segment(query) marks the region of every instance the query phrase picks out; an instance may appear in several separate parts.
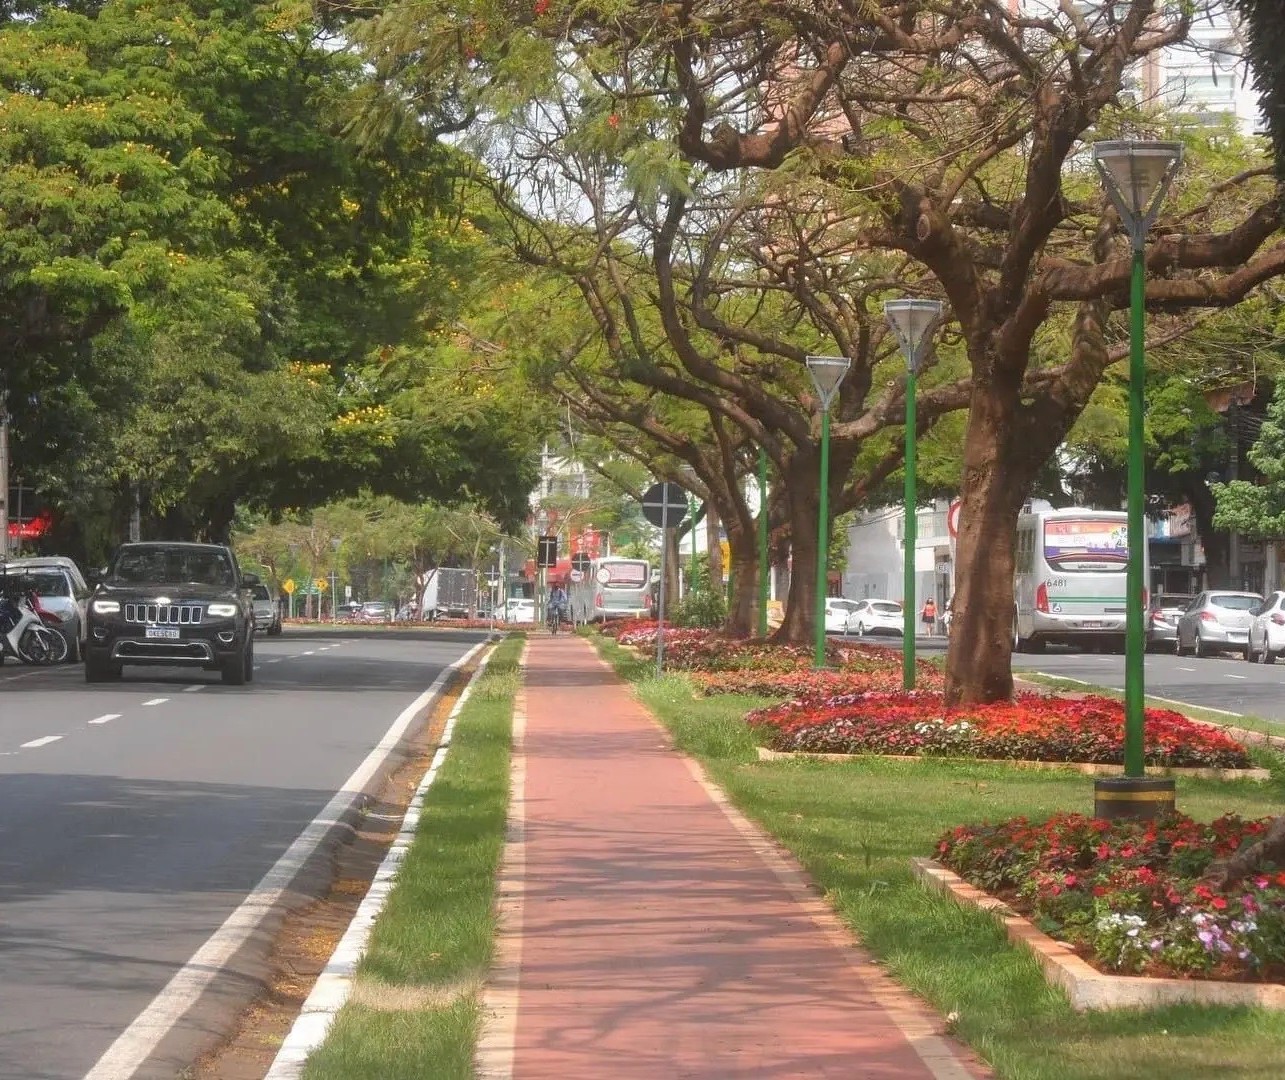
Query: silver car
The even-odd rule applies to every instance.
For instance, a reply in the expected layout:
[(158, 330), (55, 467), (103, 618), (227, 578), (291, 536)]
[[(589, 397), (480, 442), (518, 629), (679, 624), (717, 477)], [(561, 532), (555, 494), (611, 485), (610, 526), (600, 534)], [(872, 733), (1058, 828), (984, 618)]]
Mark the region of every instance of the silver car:
[(1277, 657), (1285, 653), (1285, 592), (1277, 591), (1269, 595), (1260, 606), (1253, 610), (1245, 653), (1246, 661), (1260, 660), (1264, 664), (1272, 664)]
[(12, 559), (0, 566), (0, 575), (11, 576), (20, 575), (27, 580), (23, 587), (31, 589), (39, 597), (41, 606), (60, 619), (57, 628), (68, 643), (67, 662), (76, 663), (81, 659), (85, 632), (88, 600), (91, 590), (75, 561), (66, 556), (37, 556)]
[(1161, 643), (1173, 643), (1176, 637), (1178, 619), (1190, 605), (1194, 598), (1191, 594), (1180, 594), (1160, 593), (1153, 597), (1148, 609), (1146, 639), (1148, 646)]
[(250, 591), (256, 631), (260, 631), (272, 636), (280, 634), (282, 630), (281, 616), (279, 606), (273, 599), (271, 592), (266, 584), (260, 583), (253, 586)]
[(1175, 653), (1180, 656), (1189, 648), (1199, 657), (1232, 650), (1243, 653), (1247, 646), (1252, 611), (1262, 603), (1263, 597), (1255, 592), (1208, 590), (1198, 595), (1178, 619), (1175, 640)]

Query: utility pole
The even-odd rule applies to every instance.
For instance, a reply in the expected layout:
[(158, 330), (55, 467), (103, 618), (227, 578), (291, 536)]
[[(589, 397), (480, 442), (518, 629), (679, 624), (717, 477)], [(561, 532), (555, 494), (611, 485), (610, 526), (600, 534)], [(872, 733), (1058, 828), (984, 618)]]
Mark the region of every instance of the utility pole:
[(0, 391), (0, 561), (7, 560), (10, 551), (8, 499), (9, 487), (9, 417), (7, 411), (7, 391)]

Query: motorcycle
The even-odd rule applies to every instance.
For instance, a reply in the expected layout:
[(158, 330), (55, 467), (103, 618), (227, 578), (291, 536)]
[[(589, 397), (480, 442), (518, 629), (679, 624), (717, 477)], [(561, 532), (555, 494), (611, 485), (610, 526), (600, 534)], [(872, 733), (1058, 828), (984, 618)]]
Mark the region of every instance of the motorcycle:
[(0, 597), (0, 664), (8, 656), (14, 656), (25, 664), (44, 666), (54, 664), (67, 653), (67, 643), (60, 633), (48, 627), (41, 615), (39, 601), (31, 593), (20, 597), (8, 596)]

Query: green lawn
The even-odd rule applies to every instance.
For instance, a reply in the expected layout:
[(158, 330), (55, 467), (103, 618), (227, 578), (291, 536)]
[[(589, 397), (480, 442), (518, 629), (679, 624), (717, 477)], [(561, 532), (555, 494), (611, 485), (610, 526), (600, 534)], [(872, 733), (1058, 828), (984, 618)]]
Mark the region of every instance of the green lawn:
[(374, 930), (350, 1001), (340, 1012), (325, 1044), (307, 1061), (305, 1080), (449, 1080), (473, 1076), (472, 1060), (479, 1027), (481, 988), (491, 960), (495, 928), (494, 901), (496, 872), (503, 849), (507, 811), (513, 701), (521, 681), (518, 663), (523, 641), (515, 638), (502, 642), (460, 714), (449, 755), (428, 794), (416, 837), (400, 870), (395, 889)]
[[(754, 741), (739, 718), (759, 701), (727, 698), (693, 699), (689, 682), (679, 674), (653, 678), (651, 662), (602, 638), (598, 644), (687, 752), (697, 756), (739, 807), (782, 841), (826, 892), (831, 903), (898, 981), (926, 998), (941, 1014), (959, 1013), (953, 1030), (989, 1060), (1003, 1080), (1205, 1080), (1212, 1075), (1248, 1080), (1285, 1077), (1285, 1014), (1249, 1009), (1171, 1008), (1159, 1011), (1077, 1014), (1059, 992), (1047, 987), (1033, 958), (1009, 945), (993, 919), (918, 887), (910, 875), (908, 858), (931, 853), (935, 837), (956, 823), (1024, 814), (1035, 818), (1060, 810), (1092, 812), (1092, 780), (1079, 774), (1029, 771), (940, 761), (901, 763), (867, 759), (846, 763), (756, 762)], [(1256, 758), (1278, 770), (1270, 784), (1179, 780), (1179, 808), (1195, 817), (1213, 817), (1228, 809), (1256, 817), (1280, 812), (1285, 795), (1285, 771), (1280, 757), (1255, 751)]]

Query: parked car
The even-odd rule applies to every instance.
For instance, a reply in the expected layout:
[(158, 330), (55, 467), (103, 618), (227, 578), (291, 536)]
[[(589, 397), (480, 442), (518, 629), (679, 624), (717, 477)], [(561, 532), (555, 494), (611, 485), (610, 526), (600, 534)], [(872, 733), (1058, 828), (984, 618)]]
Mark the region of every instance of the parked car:
[(1197, 596), (1178, 619), (1175, 640), (1175, 654), (1181, 655), (1190, 647), (1198, 657), (1230, 650), (1243, 652), (1247, 645), (1252, 610), (1262, 604), (1263, 597), (1257, 593), (1237, 591), (1204, 591)]
[(25, 580), (22, 590), (35, 592), (44, 608), (59, 619), (56, 628), (67, 642), (67, 660), (74, 663), (81, 659), (86, 631), (89, 595), (92, 591), (75, 561), (65, 556), (43, 556), (12, 559), (0, 566), (0, 575), (7, 577), (20, 574)]
[(354, 622), (358, 621), (358, 617), (362, 606), (360, 602), (353, 601), (349, 601), (339, 605), (337, 612), (338, 621), (343, 622)]
[(389, 606), (381, 601), (367, 601), (362, 604), (356, 616), (357, 621), (364, 623), (386, 623), (391, 621), (391, 612)]
[(504, 621), (514, 623), (535, 623), (535, 604), (533, 599), (525, 598), (510, 598), (506, 603), (504, 609)]
[(1182, 614), (1190, 605), (1194, 597), (1189, 594), (1158, 593), (1152, 598), (1149, 606), (1146, 630), (1146, 641), (1149, 646), (1160, 643), (1171, 643), (1175, 640), (1177, 621)]
[(859, 635), (872, 634), (893, 634), (902, 635), (904, 628), (904, 617), (903, 606), (900, 602), (872, 599), (858, 601), (848, 620), (848, 632)]
[(834, 597), (827, 597), (825, 603), (825, 629), (827, 633), (846, 633), (849, 618), (857, 606), (857, 601)]
[(250, 591), (256, 630), (262, 631), (271, 636), (279, 635), (282, 631), (280, 608), (266, 584), (260, 583), (252, 587)]
[(1245, 654), (1246, 661), (1260, 660), (1264, 664), (1272, 664), (1277, 657), (1285, 653), (1285, 592), (1277, 591), (1267, 596), (1261, 605), (1251, 611), (1251, 619)]

